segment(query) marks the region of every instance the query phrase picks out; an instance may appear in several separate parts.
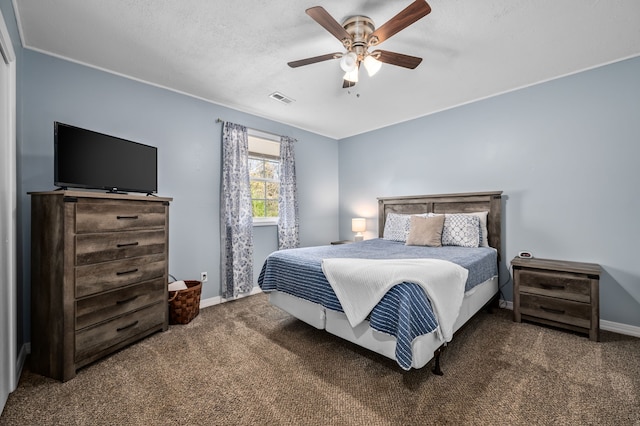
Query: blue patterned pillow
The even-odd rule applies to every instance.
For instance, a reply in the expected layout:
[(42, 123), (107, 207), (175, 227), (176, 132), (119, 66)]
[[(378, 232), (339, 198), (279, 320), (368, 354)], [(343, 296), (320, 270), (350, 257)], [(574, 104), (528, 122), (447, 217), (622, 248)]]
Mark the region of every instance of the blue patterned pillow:
[(405, 242), (410, 229), (410, 215), (392, 213), (388, 213), (386, 217), (385, 225), (383, 233), (383, 239)]
[(427, 214), (419, 214), (413, 215), (409, 214), (387, 213), (383, 235), (383, 239), (395, 241), (406, 242), (408, 236), (410, 231), (410, 220), (411, 216), (418, 216), (427, 217)]
[(444, 224), (442, 235), (442, 246), (480, 247), (481, 238), (480, 220), (477, 216), (461, 214), (446, 214)]

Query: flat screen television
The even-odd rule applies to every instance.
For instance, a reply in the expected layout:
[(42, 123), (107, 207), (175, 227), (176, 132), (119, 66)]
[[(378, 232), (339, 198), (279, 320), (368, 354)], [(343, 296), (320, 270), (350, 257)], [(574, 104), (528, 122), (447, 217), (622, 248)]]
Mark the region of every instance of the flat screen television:
[(80, 128), (59, 122), (54, 122), (54, 184), (60, 188), (72, 188), (103, 189), (112, 192), (138, 192), (151, 194), (157, 192), (157, 148), (139, 143)]

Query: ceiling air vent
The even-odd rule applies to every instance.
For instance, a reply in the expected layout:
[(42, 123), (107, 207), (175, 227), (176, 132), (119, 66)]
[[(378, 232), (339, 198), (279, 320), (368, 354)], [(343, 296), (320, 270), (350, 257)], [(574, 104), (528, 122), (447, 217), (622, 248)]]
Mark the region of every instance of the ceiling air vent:
[(289, 104), (293, 102), (294, 102), (294, 100), (278, 92), (275, 92), (271, 94), (270, 93), (269, 97), (275, 100), (285, 104)]

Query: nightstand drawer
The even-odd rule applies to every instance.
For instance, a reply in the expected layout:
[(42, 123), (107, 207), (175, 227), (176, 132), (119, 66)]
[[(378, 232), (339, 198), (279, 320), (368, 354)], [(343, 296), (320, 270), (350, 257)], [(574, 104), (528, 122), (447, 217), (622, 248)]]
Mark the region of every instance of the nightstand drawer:
[(590, 303), (591, 299), (590, 281), (588, 277), (584, 275), (565, 272), (552, 272), (529, 270), (522, 270), (519, 275), (519, 284), (521, 293), (528, 293), (586, 303)]
[(520, 295), (520, 314), (540, 318), (584, 328), (591, 328), (591, 306), (588, 304), (542, 296), (530, 295), (524, 293)]

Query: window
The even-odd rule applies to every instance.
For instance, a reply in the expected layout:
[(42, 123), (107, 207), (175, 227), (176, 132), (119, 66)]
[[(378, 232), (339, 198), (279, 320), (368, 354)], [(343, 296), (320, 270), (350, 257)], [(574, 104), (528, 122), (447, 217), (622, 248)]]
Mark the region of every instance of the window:
[(280, 166), (279, 155), (280, 150), (279, 141), (273, 136), (249, 129), (248, 133), (249, 151), (249, 171), (254, 223), (275, 224), (278, 220), (278, 202), (280, 181), (279, 176), (279, 170)]

